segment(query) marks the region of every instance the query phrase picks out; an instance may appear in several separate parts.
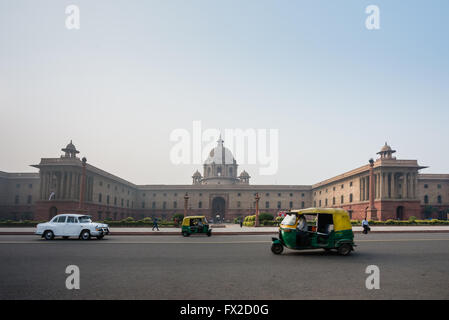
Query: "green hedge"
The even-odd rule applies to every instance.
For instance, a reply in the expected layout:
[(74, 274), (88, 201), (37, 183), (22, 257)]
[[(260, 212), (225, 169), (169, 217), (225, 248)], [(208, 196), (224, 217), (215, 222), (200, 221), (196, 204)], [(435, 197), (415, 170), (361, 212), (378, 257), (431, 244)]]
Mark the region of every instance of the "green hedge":
[[(370, 225), (388, 225), (409, 226), (430, 225), (449, 225), (449, 221), (447, 220), (437, 220), (439, 219), (425, 220), (412, 219), (406, 220), (397, 220), (389, 219), (385, 221), (374, 221), (372, 220), (368, 221)], [(351, 224), (357, 226), (361, 225), (361, 221), (359, 220), (351, 220)]]

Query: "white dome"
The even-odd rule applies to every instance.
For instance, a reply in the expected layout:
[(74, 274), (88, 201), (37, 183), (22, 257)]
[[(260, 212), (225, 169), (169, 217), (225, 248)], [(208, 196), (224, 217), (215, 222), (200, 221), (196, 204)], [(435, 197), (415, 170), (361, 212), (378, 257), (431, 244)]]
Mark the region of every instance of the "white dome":
[(217, 146), (213, 149), (210, 151), (209, 156), (204, 163), (206, 165), (214, 163), (217, 164), (233, 164), (235, 160), (231, 151), (223, 146), (223, 141), (220, 136), (220, 138), (217, 142)]

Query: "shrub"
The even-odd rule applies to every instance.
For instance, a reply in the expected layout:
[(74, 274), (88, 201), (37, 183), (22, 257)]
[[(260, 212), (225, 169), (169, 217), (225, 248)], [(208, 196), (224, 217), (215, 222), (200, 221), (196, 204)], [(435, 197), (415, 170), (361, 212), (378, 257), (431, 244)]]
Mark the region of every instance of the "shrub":
[(184, 214), (181, 214), (177, 213), (179, 214), (174, 214), (172, 218), (173, 222), (176, 218), (178, 221), (182, 221), (184, 217)]
[(263, 213), (259, 214), (259, 221), (272, 221), (274, 218), (275, 217), (271, 214), (267, 213)]
[(418, 219), (414, 216), (410, 216), (412, 217), (409, 217), (408, 221), (410, 222), (414, 221), (413, 222), (417, 220)]

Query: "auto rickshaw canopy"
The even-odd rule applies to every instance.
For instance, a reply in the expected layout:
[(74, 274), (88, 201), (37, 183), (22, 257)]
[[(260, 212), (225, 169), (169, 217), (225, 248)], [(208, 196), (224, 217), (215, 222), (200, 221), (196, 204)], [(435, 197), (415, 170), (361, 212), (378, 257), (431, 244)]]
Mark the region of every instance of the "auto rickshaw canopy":
[(297, 217), (308, 214), (312, 215), (325, 214), (332, 214), (333, 218), (334, 227), (334, 231), (348, 230), (352, 229), (352, 225), (347, 211), (343, 209), (337, 208), (306, 208), (308, 209), (295, 210), (291, 210), (286, 214), (296, 214)]
[(187, 216), (183, 218), (182, 226), (190, 226), (190, 220), (194, 219), (198, 219), (204, 222), (208, 222), (207, 221), (205, 216)]

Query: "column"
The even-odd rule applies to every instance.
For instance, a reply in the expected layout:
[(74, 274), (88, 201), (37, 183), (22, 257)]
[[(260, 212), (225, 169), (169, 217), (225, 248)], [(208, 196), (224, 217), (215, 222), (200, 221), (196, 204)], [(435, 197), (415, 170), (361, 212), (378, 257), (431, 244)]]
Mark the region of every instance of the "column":
[(395, 176), (395, 172), (392, 172), (391, 175), (391, 198), (394, 199), (396, 198), (396, 185)]
[(402, 191), (402, 199), (406, 199), (407, 197), (407, 173), (403, 172), (405, 173), (402, 173), (403, 180)]
[(384, 196), (384, 173), (382, 172), (378, 175), (380, 176), (379, 187), (380, 188), (379, 193), (379, 199), (382, 199)]

